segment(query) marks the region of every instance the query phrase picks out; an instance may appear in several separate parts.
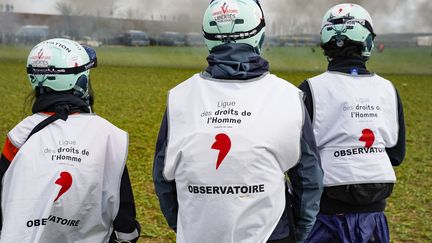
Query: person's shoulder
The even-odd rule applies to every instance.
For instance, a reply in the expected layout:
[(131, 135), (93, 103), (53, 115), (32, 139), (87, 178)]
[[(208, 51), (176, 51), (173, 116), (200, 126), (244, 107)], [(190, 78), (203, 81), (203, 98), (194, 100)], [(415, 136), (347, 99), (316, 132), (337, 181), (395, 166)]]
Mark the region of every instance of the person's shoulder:
[(264, 77), (272, 81), (278, 85), (282, 87), (287, 88), (293, 90), (299, 91), (299, 90), (291, 81), (281, 78), (274, 74), (269, 73), (266, 77)]
[(371, 73), (369, 76), (369, 82), (370, 82), (375, 86), (373, 87), (379, 88), (377, 87), (383, 88), (392, 89), (396, 91), (397, 90), (392, 81), (381, 76), (375, 73)]
[(99, 130), (100, 129), (104, 129), (113, 131), (124, 132), (126, 133), (127, 132), (118, 127), (114, 124), (105, 118), (98, 115), (94, 113), (90, 113), (92, 114), (82, 114), (79, 116), (88, 120), (88, 122), (93, 121), (91, 122), (95, 123)]
[(24, 118), (21, 122), (20, 122), (12, 129), (9, 131), (8, 135), (7, 135), (9, 139), (14, 145), (15, 146), (19, 148), (23, 145), (31, 131), (33, 130), (35, 126), (48, 117), (48, 115), (37, 113)]
[(326, 79), (331, 76), (339, 75), (342, 73), (334, 72), (324, 71), (326, 72), (323, 72), (319, 74), (306, 79), (305, 81), (306, 81), (310, 82), (308, 81), (321, 80)]
[(388, 83), (392, 84), (392, 81), (381, 76), (376, 73), (373, 73), (372, 76), (374, 79), (379, 80), (384, 82), (388, 82)]
[(174, 90), (182, 89), (188, 87), (198, 80), (199, 80), (203, 79), (199, 73), (195, 74), (189, 78), (180, 83), (171, 89), (170, 88), (170, 92)]
[(28, 116), (25, 118), (14, 127), (10, 132), (15, 132), (13, 131), (18, 130), (22, 132), (23, 130), (27, 130), (31, 131), (34, 127), (49, 116), (41, 113), (35, 113), (35, 114)]

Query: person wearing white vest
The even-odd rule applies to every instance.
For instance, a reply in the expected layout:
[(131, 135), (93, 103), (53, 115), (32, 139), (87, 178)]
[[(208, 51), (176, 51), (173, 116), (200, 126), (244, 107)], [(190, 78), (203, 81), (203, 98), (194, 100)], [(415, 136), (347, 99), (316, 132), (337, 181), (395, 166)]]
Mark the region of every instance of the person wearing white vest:
[[(322, 189), (322, 172), (310, 122), (302, 101), (302, 92), (290, 83), (268, 73), (269, 63), (259, 55), (264, 38), (265, 20), (259, 1), (249, 0), (216, 0), (211, 2), (204, 16), (203, 27), (205, 41), (210, 52), (207, 58), (209, 65), (204, 72), (194, 75), (169, 91), (166, 111), (161, 126), (156, 146), (153, 171), (154, 182), (161, 209), (169, 225), (176, 233), (177, 243), (276, 243), (303, 242), (314, 224)], [(287, 180), (287, 174), (292, 185), (291, 196)]]
[(393, 168), (401, 163), (405, 155), (405, 133), (403, 109), (400, 97), (391, 82), (367, 70), (366, 63), (371, 54), (375, 36), (371, 17), (365, 9), (355, 4), (339, 4), (328, 10), (323, 19), (321, 33), (321, 45), (329, 62), (328, 71), (307, 80), (300, 85), (300, 89), (305, 93), (305, 104), (311, 119), (324, 173), (324, 191), (321, 198), (320, 211), (313, 229), (306, 242), (314, 243), (331, 242), (355, 243), (364, 242), (389, 242), (389, 234), (387, 222), (384, 212), (387, 197), (391, 195), (396, 178)]
[(33, 114), (22, 121), (8, 133), (0, 161), (1, 197), (0, 243), (16, 242), (35, 243), (95, 243), (118, 242), (136, 242), (140, 233), (140, 225), (135, 219), (136, 215), (133, 195), (127, 169), (125, 165), (128, 151), (128, 134), (92, 112), (92, 108), (94, 100), (89, 78), (89, 69), (97, 66), (96, 54), (94, 50), (67, 39), (50, 39), (40, 43), (31, 50), (27, 62), (28, 77), (35, 94), (35, 99), (32, 109)]

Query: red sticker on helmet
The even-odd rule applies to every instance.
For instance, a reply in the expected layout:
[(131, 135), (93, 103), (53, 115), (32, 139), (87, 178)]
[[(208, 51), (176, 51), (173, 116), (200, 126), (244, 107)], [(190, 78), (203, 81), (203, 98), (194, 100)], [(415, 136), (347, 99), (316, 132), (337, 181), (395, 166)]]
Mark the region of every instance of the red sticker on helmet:
[(34, 67), (47, 67), (49, 64), (52, 58), (52, 53), (49, 49), (43, 48), (34, 48), (30, 54), (29, 60), (29, 64), (33, 66)]
[(214, 21), (219, 24), (224, 24), (231, 23), (236, 19), (239, 12), (238, 6), (235, 2), (229, 1), (223, 2), (225, 1), (221, 1), (219, 5), (215, 5), (213, 9), (212, 14)]

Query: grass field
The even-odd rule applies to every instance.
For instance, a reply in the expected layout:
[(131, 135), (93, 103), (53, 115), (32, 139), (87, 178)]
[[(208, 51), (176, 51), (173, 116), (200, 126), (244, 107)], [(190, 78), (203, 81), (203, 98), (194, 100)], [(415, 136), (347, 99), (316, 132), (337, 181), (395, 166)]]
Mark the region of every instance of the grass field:
[[(166, 94), (169, 89), (205, 67), (206, 50), (202, 48), (139, 48), (103, 47), (98, 50), (99, 68), (92, 70), (93, 87), (96, 93), (96, 112), (130, 133), (130, 143), (128, 164), (136, 201), (138, 217), (142, 227), (142, 242), (153, 243), (167, 243), (174, 242), (175, 236), (168, 228), (160, 212), (158, 202), (154, 193), (151, 174), (153, 153), (160, 122), (165, 108)], [(383, 54), (374, 53), (370, 65), (370, 69), (393, 81), (403, 99), (407, 131), (407, 156), (403, 164), (396, 169), (398, 181), (392, 196), (388, 201), (387, 214), (390, 226), (392, 242), (432, 242), (432, 232), (430, 224), (432, 217), (432, 155), (432, 110), (430, 102), (432, 91), (432, 48), (418, 49), (386, 49)], [(18, 47), (0, 46), (0, 129), (0, 138), (5, 136), (10, 129), (29, 113), (29, 109), (24, 110), (24, 100), (30, 91), (25, 72), (25, 60), (30, 47)], [(309, 48), (276, 48), (263, 51), (265, 56), (270, 61), (272, 71), (279, 76), (297, 84), (325, 69), (326, 61), (319, 49), (314, 52)]]

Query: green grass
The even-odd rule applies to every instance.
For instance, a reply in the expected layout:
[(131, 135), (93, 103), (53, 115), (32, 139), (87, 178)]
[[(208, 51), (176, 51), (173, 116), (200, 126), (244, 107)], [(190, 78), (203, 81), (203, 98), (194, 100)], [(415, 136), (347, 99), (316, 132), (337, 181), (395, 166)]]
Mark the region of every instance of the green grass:
[[(131, 47), (110, 46), (97, 48), (99, 63), (102, 66), (152, 67), (172, 67), (184, 69), (203, 69), (206, 65), (207, 50), (203, 47), (185, 47), (181, 48), (163, 47)], [(388, 48), (382, 53), (374, 53), (368, 65), (371, 70), (379, 73), (394, 74), (428, 74), (432, 75), (432, 48), (406, 48), (400, 49), (392, 48)], [(320, 48), (315, 47), (313, 53), (312, 48), (296, 48), (272, 47), (270, 48), (263, 48), (263, 56), (270, 61), (270, 66), (272, 71), (292, 71), (300, 72), (304, 71), (317, 72), (326, 68), (327, 62)], [(27, 46), (23, 46), (13, 47), (0, 45), (0, 60), (24, 61), (31, 47)]]
[[(142, 226), (142, 242), (161, 243), (174, 242), (175, 236), (168, 228), (160, 212), (158, 202), (155, 196), (151, 177), (153, 153), (160, 122), (165, 108), (166, 94), (169, 89), (205, 67), (206, 51), (202, 48), (142, 48), (105, 47), (98, 49), (99, 67), (91, 71), (93, 83), (96, 94), (96, 112), (130, 133), (130, 143), (128, 165), (133, 186), (137, 208), (138, 218)], [(371, 69), (394, 82), (399, 91), (404, 103), (407, 132), (407, 157), (403, 164), (396, 169), (398, 181), (393, 194), (388, 203), (387, 212), (391, 232), (392, 242), (432, 242), (432, 234), (429, 221), (432, 217), (432, 168), (430, 164), (432, 160), (432, 126), (431, 122), (432, 110), (429, 101), (432, 91), (432, 64), (431, 49), (387, 49), (383, 54), (374, 53), (370, 65)], [(23, 111), (25, 98), (30, 91), (25, 72), (25, 60), (29, 47), (10, 47), (0, 46), (0, 108), (0, 138), (5, 136), (10, 129), (29, 113)], [(264, 55), (270, 60), (272, 68), (277, 75), (290, 81), (297, 85), (306, 78), (313, 76), (325, 68), (326, 62), (320, 51), (312, 52), (310, 48), (277, 48), (264, 51)]]

